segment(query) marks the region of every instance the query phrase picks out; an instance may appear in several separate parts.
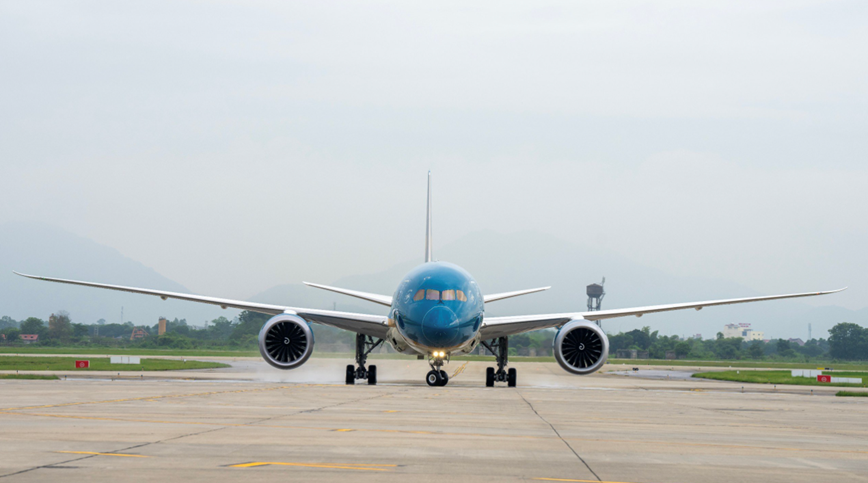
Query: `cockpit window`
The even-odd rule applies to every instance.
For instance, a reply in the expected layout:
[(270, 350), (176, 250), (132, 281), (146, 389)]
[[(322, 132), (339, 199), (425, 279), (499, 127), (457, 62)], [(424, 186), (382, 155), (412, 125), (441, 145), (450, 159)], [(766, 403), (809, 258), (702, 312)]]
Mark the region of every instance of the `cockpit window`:
[(424, 300), (431, 301), (454, 301), (467, 302), (468, 300), (465, 291), (453, 289), (442, 290), (426, 289), (418, 289), (413, 296), (413, 301), (420, 301)]

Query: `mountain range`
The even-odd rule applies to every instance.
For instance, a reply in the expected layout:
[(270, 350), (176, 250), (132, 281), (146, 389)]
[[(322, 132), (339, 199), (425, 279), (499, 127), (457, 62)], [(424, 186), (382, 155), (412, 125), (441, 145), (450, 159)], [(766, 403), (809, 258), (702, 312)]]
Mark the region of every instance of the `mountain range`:
[[(456, 263), (474, 275), (485, 294), (552, 285), (548, 291), (488, 304), (486, 315), (586, 311), (585, 285), (606, 279), (603, 309), (759, 295), (756, 291), (730, 281), (674, 276), (619, 255), (531, 231), (505, 234), (480, 230), (435, 250), (435, 258)], [(33, 315), (45, 319), (55, 310), (68, 310), (74, 322), (121, 321), (121, 306), (126, 320), (143, 325), (153, 325), (160, 316), (183, 318), (195, 326), (220, 316), (231, 318), (239, 312), (204, 305), (132, 294), (26, 280), (10, 273), (14, 270), (43, 275), (189, 293), (189, 289), (113, 249), (49, 225), (16, 222), (0, 225), (0, 313), (19, 320)], [(807, 339), (809, 322), (814, 337), (826, 337), (828, 329), (842, 321), (868, 325), (868, 307), (855, 311), (834, 305), (834, 294), (828, 297), (829, 306), (813, 307), (797, 299), (657, 314), (604, 321), (603, 327), (610, 332), (626, 331), (647, 325), (663, 334), (715, 336), (728, 323), (751, 323), (755, 330), (764, 331), (766, 338), (793, 337)], [(275, 286), (252, 297), (251, 301), (368, 313), (385, 313), (385, 307), (295, 283)], [(340, 287), (391, 295), (403, 275), (422, 260), (406, 260), (378, 273), (351, 275), (335, 281), (310, 280)], [(821, 287), (781, 287), (780, 292), (815, 290)]]

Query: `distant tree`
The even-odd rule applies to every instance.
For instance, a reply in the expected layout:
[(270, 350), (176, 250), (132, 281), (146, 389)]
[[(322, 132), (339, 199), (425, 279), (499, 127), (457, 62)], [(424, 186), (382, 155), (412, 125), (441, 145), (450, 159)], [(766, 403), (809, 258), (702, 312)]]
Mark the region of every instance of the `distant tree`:
[(722, 332), (718, 332), (716, 335), (716, 339), (719, 340), (725, 339), (724, 338), (724, 334)]
[(780, 339), (778, 339), (776, 345), (777, 352), (780, 354), (790, 349), (790, 344), (788, 340)]
[(175, 318), (174, 320), (170, 321), (167, 320), (166, 329), (167, 333), (170, 332), (174, 332), (182, 335), (189, 336), (191, 331), (191, 327), (187, 323), (186, 319), (180, 319)]
[[(630, 347), (635, 346), (639, 349), (648, 350), (652, 342), (652, 339), (649, 327), (643, 327), (642, 330), (635, 329), (631, 331), (626, 333), (625, 335), (629, 336), (632, 341)], [(656, 338), (656, 331), (655, 336)]]
[(224, 340), (228, 339), (233, 330), (233, 322), (224, 317), (220, 317), (213, 320), (208, 328), (208, 339)]
[(49, 324), (49, 330), (48, 335), (50, 338), (62, 341), (67, 341), (72, 335), (71, 319), (69, 313), (63, 310), (56, 312), (54, 324)]
[(633, 337), (628, 334), (622, 333), (617, 333), (619, 334), (609, 336), (610, 348), (610, 352), (616, 352), (620, 349), (627, 349), (634, 345)]
[(0, 331), (0, 332), (6, 336), (5, 342), (8, 344), (17, 342), (19, 340), (20, 330), (14, 327), (8, 327), (6, 328)]
[(820, 357), (826, 354), (828, 349), (823, 345), (816, 339), (812, 339), (807, 342), (801, 347), (796, 347), (796, 350), (800, 353), (808, 357)]
[(748, 346), (748, 353), (751, 358), (755, 359), (759, 359), (763, 357), (763, 343), (760, 341), (755, 341)]
[(40, 337), (44, 336), (47, 329), (44, 322), (40, 319), (33, 317), (31, 317), (21, 322), (20, 327), (20, 334), (36, 334), (40, 335)]
[(88, 336), (89, 332), (89, 327), (83, 324), (78, 324), (74, 323), (72, 326), (72, 336), (75, 338), (80, 338)]
[(239, 341), (244, 338), (251, 335), (257, 335), (265, 323), (271, 316), (249, 311), (243, 311), (238, 316), (238, 322), (234, 327), (231, 335), (231, 339)]
[(833, 358), (849, 360), (864, 360), (868, 359), (868, 330), (856, 324), (855, 323), (839, 323), (829, 330), (830, 336), (828, 340), (830, 347), (830, 354)]
[(722, 359), (728, 360), (733, 359), (738, 359), (738, 352), (733, 346), (728, 344), (723, 344), (725, 345), (720, 346), (716, 354), (716, 355)]
[(686, 342), (682, 341), (677, 343), (674, 348), (675, 352), (677, 358), (681, 358), (686, 357), (689, 353), (691, 349), (690, 344)]
[(0, 317), (0, 330), (8, 328), (19, 328), (19, 323), (13, 319), (8, 316)]

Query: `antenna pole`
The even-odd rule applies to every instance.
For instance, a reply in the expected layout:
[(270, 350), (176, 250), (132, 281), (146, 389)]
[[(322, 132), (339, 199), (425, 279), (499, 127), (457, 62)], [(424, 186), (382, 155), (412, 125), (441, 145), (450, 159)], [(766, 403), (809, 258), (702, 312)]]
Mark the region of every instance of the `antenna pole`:
[(425, 262), (427, 263), (433, 261), (432, 248), (432, 204), (431, 181), (431, 171), (428, 172), (427, 207), (426, 239), (425, 244)]

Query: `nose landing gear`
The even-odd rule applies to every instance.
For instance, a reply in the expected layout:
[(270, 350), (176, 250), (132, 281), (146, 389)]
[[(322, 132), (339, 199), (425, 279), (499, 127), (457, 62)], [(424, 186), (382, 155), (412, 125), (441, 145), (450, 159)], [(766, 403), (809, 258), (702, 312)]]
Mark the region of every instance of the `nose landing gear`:
[[(442, 355), (438, 357), (433, 357), (429, 356), (429, 363), (432, 369), (426, 376), (426, 381), (429, 386), (445, 386), (448, 382), (448, 374), (443, 370), (441, 368), (445, 362), (445, 361)], [(440, 354), (444, 354), (442, 351)]]
[(426, 376), (426, 381), (429, 386), (445, 386), (448, 382), (448, 376), (446, 372), (442, 370), (437, 371), (432, 369)]
[(515, 368), (505, 369), (508, 362), (508, 337), (501, 337), (487, 341), (480, 342), (490, 353), (496, 357), (497, 369), (490, 367), (486, 369), (486, 387), (493, 387), (495, 382), (507, 382), (508, 387), (515, 387), (517, 383), (517, 372)]

